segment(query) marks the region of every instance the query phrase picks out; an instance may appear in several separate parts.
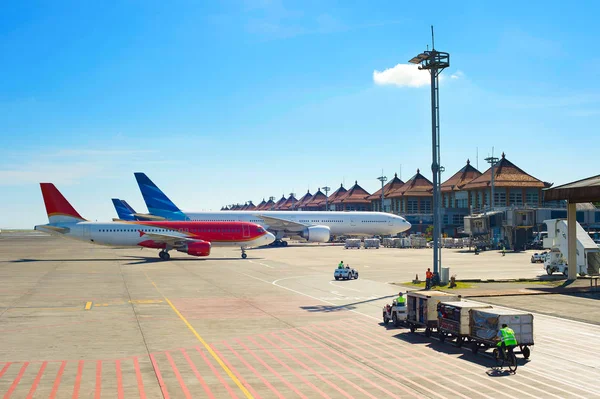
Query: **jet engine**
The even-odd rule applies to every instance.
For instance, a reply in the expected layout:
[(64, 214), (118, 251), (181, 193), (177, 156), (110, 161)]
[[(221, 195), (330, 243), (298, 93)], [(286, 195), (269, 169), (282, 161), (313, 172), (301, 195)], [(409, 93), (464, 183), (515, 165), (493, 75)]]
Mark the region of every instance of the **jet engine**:
[(199, 241), (197, 242), (193, 242), (186, 245), (182, 247), (177, 249), (178, 251), (187, 253), (188, 255), (197, 256), (209, 256), (211, 248), (211, 242)]
[(301, 236), (307, 240), (311, 242), (328, 242), (330, 238), (330, 228), (327, 226), (318, 225), (316, 226), (312, 226), (307, 228), (302, 232)]

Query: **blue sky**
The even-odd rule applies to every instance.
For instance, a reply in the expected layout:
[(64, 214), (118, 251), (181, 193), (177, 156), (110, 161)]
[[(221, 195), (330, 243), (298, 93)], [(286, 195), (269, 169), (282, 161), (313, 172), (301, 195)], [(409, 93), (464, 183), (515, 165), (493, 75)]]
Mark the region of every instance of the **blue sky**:
[(355, 180), (371, 193), (378, 189), (381, 170), (389, 177), (402, 168), (401, 178), (408, 180), (418, 168), (430, 178), (431, 153), (429, 88), (415, 72), (398, 67), (430, 44), (430, 24), (435, 25), (437, 50), (451, 52), (451, 67), (443, 72), (441, 86), (442, 163), (448, 177), (479, 153), (479, 170), (486, 169), (482, 159), (494, 149), (536, 177), (557, 184), (598, 174), (600, 95), (596, 19), (600, 7), (590, 1), (569, 5), (563, 2), (438, 2), (433, 12), (422, 2), (229, 0), (215, 1), (117, 1), (5, 2), (0, 17), (0, 74), (0, 121), (3, 149), (0, 159), (0, 227), (27, 228), (47, 221), (38, 182), (54, 182), (86, 219), (107, 220), (115, 216), (110, 197), (122, 197), (139, 211), (146, 211), (132, 172), (145, 171), (184, 210), (210, 210), (229, 204), (295, 192), (300, 196), (321, 186), (351, 186)]

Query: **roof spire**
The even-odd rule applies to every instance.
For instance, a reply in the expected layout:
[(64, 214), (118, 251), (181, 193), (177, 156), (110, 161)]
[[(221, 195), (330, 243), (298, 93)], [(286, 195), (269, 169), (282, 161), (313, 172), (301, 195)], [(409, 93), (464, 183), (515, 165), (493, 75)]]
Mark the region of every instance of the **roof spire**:
[(357, 185), (358, 184), (356, 179), (355, 181), (355, 185)]
[(505, 153), (503, 152), (501, 157), (502, 157), (503, 160), (505, 157)]
[(471, 160), (467, 159), (467, 165), (470, 165), (470, 161)]
[(420, 169), (418, 167), (417, 172), (418, 175), (420, 173)]
[(398, 177), (396, 172), (395, 174), (395, 178), (397, 178)]

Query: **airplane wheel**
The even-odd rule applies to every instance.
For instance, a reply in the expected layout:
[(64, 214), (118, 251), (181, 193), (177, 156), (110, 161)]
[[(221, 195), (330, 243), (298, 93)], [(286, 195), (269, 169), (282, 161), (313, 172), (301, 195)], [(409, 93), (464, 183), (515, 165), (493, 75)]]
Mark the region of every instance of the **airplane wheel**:
[(248, 258), (247, 257), (247, 254), (246, 253), (242, 253), (241, 257), (244, 259)]
[(288, 242), (286, 241), (282, 241), (282, 245), (283, 247), (287, 247), (288, 246)]

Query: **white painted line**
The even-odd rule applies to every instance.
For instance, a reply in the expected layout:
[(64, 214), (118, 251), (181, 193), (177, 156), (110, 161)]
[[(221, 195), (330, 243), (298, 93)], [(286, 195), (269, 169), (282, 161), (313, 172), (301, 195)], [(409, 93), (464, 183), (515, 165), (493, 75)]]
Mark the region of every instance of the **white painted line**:
[(334, 284), (334, 281), (329, 281), (329, 284), (337, 288), (341, 288), (358, 292), (362, 292), (362, 291), (355, 289), (347, 287), (345, 287)]
[(275, 267), (262, 263), (258, 262), (258, 263), (251, 260), (249, 260), (250, 263), (257, 264), (270, 268), (274, 268)]
[(304, 276), (291, 277), (277, 280), (270, 282), (253, 276), (236, 270), (236, 272), (266, 283), (271, 284), (289, 291), (308, 297), (312, 299), (332, 305), (344, 308), (351, 312), (355, 313), (374, 320), (380, 321), (380, 319), (372, 316), (349, 308), (345, 306), (338, 305), (332, 302), (325, 300), (319, 298), (287, 287), (276, 284), (276, 282), (281, 281), (286, 279), (304, 277)]

